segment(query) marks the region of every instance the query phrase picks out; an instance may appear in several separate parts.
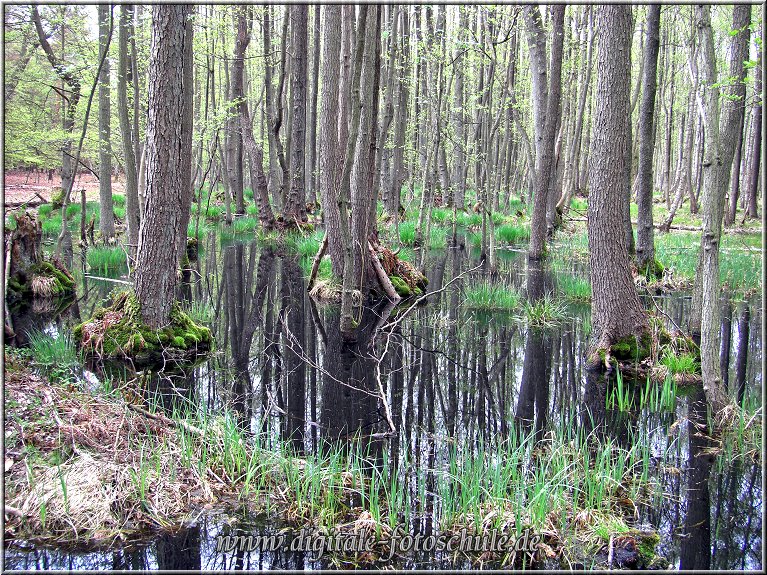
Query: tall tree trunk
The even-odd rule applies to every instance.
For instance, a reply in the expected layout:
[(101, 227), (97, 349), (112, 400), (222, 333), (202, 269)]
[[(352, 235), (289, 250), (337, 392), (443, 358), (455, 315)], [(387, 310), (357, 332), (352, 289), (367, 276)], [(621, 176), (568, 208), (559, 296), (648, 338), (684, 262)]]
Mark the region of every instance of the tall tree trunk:
[(456, 48), (456, 53), (454, 60), (455, 77), (453, 107), (451, 114), (454, 132), (453, 149), (454, 161), (451, 182), (453, 193), (452, 203), (458, 210), (463, 210), (465, 202), (466, 174), (465, 131), (465, 116), (464, 75), (465, 61), (464, 54), (466, 50), (460, 43), (468, 33), (468, 18), (469, 10), (468, 6), (461, 6), (459, 10), (458, 40), (459, 44)]
[(342, 278), (344, 267), (344, 251), (341, 234), (341, 222), (339, 209), (341, 172), (339, 168), (343, 161), (343, 156), (339, 141), (339, 126), (340, 112), (339, 108), (340, 62), (342, 38), (342, 8), (338, 5), (325, 5), (323, 21), (323, 43), (322, 66), (323, 88), (321, 97), (319, 162), (320, 172), (320, 188), (328, 247), (333, 274), (337, 278)]
[(578, 168), (580, 163), (582, 135), (587, 98), (591, 82), (592, 66), (592, 58), (594, 41), (593, 26), (593, 10), (592, 6), (587, 6), (588, 20), (586, 62), (585, 74), (580, 93), (575, 125), (568, 162), (564, 169), (571, 171), (570, 177), (564, 177), (568, 187), (568, 191), (562, 195), (557, 207), (565, 214), (569, 209), (571, 200), (576, 191), (580, 191), (579, 186)]
[(183, 208), (184, 184), (189, 181), (190, 174), (184, 175), (185, 155), (191, 157), (191, 146), (185, 148), (186, 141), (183, 128), (186, 116), (185, 80), (190, 79), (184, 69), (187, 62), (185, 47), (190, 35), (186, 30), (193, 25), (188, 17), (192, 6), (178, 5), (153, 5), (152, 10), (152, 37), (150, 54), (147, 137), (147, 202), (145, 216), (141, 223), (135, 282), (135, 292), (140, 306), (142, 318), (148, 326), (156, 329), (168, 324), (174, 300), (178, 251), (168, 247), (178, 245)]
[(181, 180), (181, 199), (179, 209), (179, 227), (177, 243), (177, 263), (181, 263), (185, 258), (187, 243), (187, 230), (190, 219), (191, 205), (193, 193), (192, 186), (192, 140), (194, 124), (194, 105), (193, 101), (194, 91), (194, 56), (193, 52), (194, 38), (194, 23), (192, 17), (195, 10), (194, 5), (184, 5), (188, 7), (185, 16), (183, 55), (183, 110), (181, 130), (182, 136), (181, 143), (182, 151)]
[(408, 103), (409, 97), (408, 90), (409, 82), (407, 77), (410, 69), (410, 23), (409, 6), (401, 10), (403, 21), (403, 32), (401, 36), (401, 47), (399, 61), (397, 65), (397, 104), (395, 108), (391, 176), (390, 180), (391, 186), (388, 192), (386, 207), (388, 213), (393, 217), (398, 218), (401, 201), (401, 189), (405, 181), (404, 159), (407, 123), (408, 123)]
[[(235, 213), (241, 215), (245, 213), (243, 171), (243, 136), (238, 115), (233, 113), (227, 122), (226, 138), (227, 176), (230, 193), (235, 202)], [(249, 18), (242, 14), (247, 8), (243, 6), (236, 6), (234, 12), (236, 33), (235, 37), (233, 58), (230, 65), (230, 102), (238, 102), (245, 97), (244, 84), (245, 51), (249, 42)]]
[(118, 39), (118, 116), (125, 160), (126, 181), (125, 186), (128, 247), (131, 257), (135, 259), (139, 238), (140, 212), (138, 201), (138, 168), (129, 113), (127, 90), (128, 60), (128, 36), (131, 31), (133, 18), (133, 7), (129, 5), (122, 5), (121, 9)]
[(339, 209), (343, 247), (343, 276), (340, 327), (345, 339), (354, 340), (355, 322), (353, 315), (354, 299), (353, 286), (357, 285), (354, 266), (355, 251), (360, 251), (362, 246), (355, 245), (354, 238), (350, 225), (352, 214), (352, 195), (351, 182), (353, 162), (357, 153), (361, 116), (361, 77), (363, 73), (367, 18), (370, 7), (362, 4), (359, 10), (357, 29), (357, 40), (355, 49), (354, 66), (351, 81), (351, 118), (340, 188)]
[(524, 11), (528, 33), (528, 41), (531, 59), (534, 111), (536, 126), (536, 179), (530, 242), (528, 256), (532, 259), (540, 259), (545, 252), (547, 198), (549, 193), (553, 191), (553, 185), (556, 180), (553, 171), (553, 162), (555, 141), (560, 115), (561, 71), (563, 48), (564, 5), (552, 6), (553, 35), (550, 61), (551, 65), (550, 86), (547, 77), (546, 42), (540, 14), (537, 7), (525, 6)]
[(264, 77), (266, 100), (265, 110), (267, 119), (268, 131), (269, 167), (268, 188), (275, 202), (277, 209), (283, 209), (281, 194), (282, 184), (282, 171), (279, 169), (280, 165), (279, 154), (282, 144), (279, 138), (278, 130), (274, 130), (276, 119), (277, 99), (281, 97), (279, 93), (275, 93), (273, 82), (274, 65), (272, 61), (272, 42), (271, 27), (272, 5), (267, 5), (264, 12), (263, 29), (263, 49), (265, 60), (265, 68)]
[(321, 10), (320, 5), (314, 5), (313, 40), (313, 58), (312, 63), (311, 98), (307, 120), (307, 141), (308, 155), (306, 165), (306, 171), (308, 179), (308, 186), (307, 202), (313, 205), (317, 203), (319, 175), (317, 169), (318, 98), (319, 92), (319, 71), (321, 52)]
[(308, 4), (296, 4), (289, 7), (291, 17), (292, 39), (291, 91), (292, 103), (291, 134), (291, 160), (290, 164), (292, 172), (289, 197), (285, 211), (285, 218), (287, 222), (302, 223), (307, 221), (306, 206), (305, 142), (306, 136), (307, 64), (308, 42)]
[(637, 192), (638, 219), (636, 252), (638, 269), (654, 269), (655, 256), (654, 252), (653, 205), (653, 177), (652, 173), (653, 153), (655, 145), (653, 128), (655, 111), (657, 64), (660, 41), (659, 35), (660, 23), (660, 5), (648, 5), (647, 28), (647, 37), (644, 54), (644, 70), (642, 99), (639, 112), (639, 158)]
[(700, 343), (703, 384), (707, 399), (717, 414), (728, 402), (722, 383), (719, 363), (721, 316), (720, 303), (719, 249), (726, 191), (728, 186), (738, 124), (738, 111), (745, 89), (742, 79), (744, 75), (744, 65), (748, 52), (748, 25), (750, 21), (750, 5), (737, 5), (733, 12), (733, 29), (739, 31), (732, 39), (732, 48), (730, 54), (730, 75), (737, 80), (729, 89), (729, 95), (723, 106), (720, 124), (719, 95), (716, 62), (709, 6), (696, 6), (695, 12), (700, 52), (700, 72), (704, 95), (703, 100), (705, 126), (705, 157), (703, 163), (703, 189), (702, 193), (703, 227), (699, 264), (696, 276), (696, 287), (693, 299), (693, 322), (700, 317)]
[(112, 10), (108, 4), (98, 4), (99, 51), (99, 57), (104, 59), (99, 78), (99, 113), (98, 117), (99, 129), (99, 201), (100, 214), (99, 227), (103, 240), (111, 240), (115, 233), (111, 178), (111, 132), (110, 123), (111, 117), (110, 94), (110, 67), (108, 58), (103, 57), (109, 45), (109, 36), (111, 28)]
[(761, 156), (762, 130), (762, 68), (763, 64), (761, 51), (758, 51), (758, 64), (755, 71), (755, 95), (754, 104), (752, 110), (752, 120), (751, 159), (745, 193), (747, 200), (747, 206), (746, 215), (754, 219), (758, 218), (757, 199), (759, 188), (759, 179)]
[(628, 337), (643, 337), (649, 330), (647, 315), (638, 297), (629, 266), (629, 259), (622, 222), (622, 204), (625, 200), (625, 170), (627, 139), (625, 124), (629, 109), (630, 72), (628, 47), (631, 40), (631, 8), (627, 6), (604, 6), (598, 7), (597, 24), (599, 41), (597, 59), (596, 107), (593, 124), (592, 149), (589, 165), (588, 242), (593, 298), (593, 334), (596, 350), (605, 349)]

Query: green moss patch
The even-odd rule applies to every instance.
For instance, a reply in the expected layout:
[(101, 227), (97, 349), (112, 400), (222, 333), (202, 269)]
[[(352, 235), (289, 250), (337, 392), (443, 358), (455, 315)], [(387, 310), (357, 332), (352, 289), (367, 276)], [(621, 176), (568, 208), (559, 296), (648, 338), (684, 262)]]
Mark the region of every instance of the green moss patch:
[(76, 284), (75, 280), (66, 268), (58, 262), (42, 261), (28, 268), (25, 273), (19, 273), (9, 278), (7, 298), (10, 303), (15, 303), (31, 296), (37, 298), (55, 298), (67, 296), (74, 294), (76, 289)]
[(651, 355), (652, 347), (652, 339), (651, 334), (647, 333), (638, 338), (632, 335), (622, 339), (610, 346), (610, 354), (619, 361), (633, 361), (638, 362), (643, 360)]
[(79, 344), (86, 352), (108, 359), (119, 359), (130, 358), (137, 364), (148, 365), (155, 364), (169, 358), (178, 361), (188, 361), (208, 351), (212, 344), (212, 335), (209, 329), (195, 323), (183, 312), (179, 303), (174, 302), (169, 325), (159, 330), (153, 330), (142, 322), (139, 303), (132, 292), (121, 292), (115, 296), (113, 303), (108, 307), (97, 310), (92, 319), (74, 327), (74, 334)]

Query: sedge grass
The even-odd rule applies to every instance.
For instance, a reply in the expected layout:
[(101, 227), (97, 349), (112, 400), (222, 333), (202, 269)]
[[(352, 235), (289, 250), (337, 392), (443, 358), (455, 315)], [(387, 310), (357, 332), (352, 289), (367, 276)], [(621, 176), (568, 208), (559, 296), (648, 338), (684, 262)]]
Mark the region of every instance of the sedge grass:
[(590, 282), (586, 279), (581, 277), (566, 275), (561, 275), (558, 280), (558, 285), (559, 289), (566, 299), (574, 302), (583, 303), (589, 303), (592, 295)]
[(127, 260), (125, 251), (120, 247), (96, 246), (98, 247), (91, 247), (87, 252), (87, 262), (91, 270), (105, 273), (116, 270), (127, 269)]
[(562, 302), (554, 300), (551, 296), (547, 295), (534, 302), (526, 301), (524, 305), (524, 316), (529, 326), (542, 327), (554, 324), (566, 318), (566, 309)]
[(700, 365), (698, 360), (691, 354), (683, 352), (676, 355), (671, 349), (666, 348), (663, 355), (660, 360), (662, 364), (666, 366), (671, 374), (700, 374)]
[(502, 311), (509, 312), (514, 310), (519, 307), (520, 299), (519, 293), (512, 287), (507, 287), (487, 282), (484, 282), (467, 289), (465, 293), (465, 306), (469, 309), (484, 311)]
[(529, 226), (522, 224), (506, 224), (498, 226), (495, 231), (498, 241), (508, 245), (513, 245), (529, 239), (530, 229), (529, 231)]

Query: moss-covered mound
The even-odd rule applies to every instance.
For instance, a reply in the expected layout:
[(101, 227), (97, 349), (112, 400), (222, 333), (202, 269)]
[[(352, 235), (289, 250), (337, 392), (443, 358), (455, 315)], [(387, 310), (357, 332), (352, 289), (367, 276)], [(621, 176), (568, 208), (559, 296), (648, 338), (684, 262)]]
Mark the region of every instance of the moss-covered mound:
[(121, 359), (130, 358), (136, 365), (153, 365), (170, 359), (176, 361), (190, 361), (210, 350), (212, 343), (212, 334), (208, 328), (195, 324), (182, 310), (178, 302), (174, 303), (169, 325), (161, 329), (155, 331), (142, 322), (140, 311), (140, 305), (132, 292), (122, 292), (117, 294), (109, 307), (98, 309), (94, 314), (93, 318), (75, 327), (74, 334), (79, 345), (88, 353), (107, 359)]
[(413, 265), (406, 261), (398, 258), (396, 254), (387, 248), (383, 247), (379, 247), (377, 253), (382, 266), (398, 294), (403, 298), (411, 296), (419, 296), (423, 294), (425, 289), (428, 284), (428, 280), (425, 275), (416, 269)]
[(29, 301), (33, 298), (56, 298), (68, 296), (74, 294), (76, 289), (76, 281), (63, 264), (55, 260), (49, 261), (42, 261), (10, 277), (8, 281), (8, 291), (6, 295), (9, 304), (19, 303), (25, 300)]

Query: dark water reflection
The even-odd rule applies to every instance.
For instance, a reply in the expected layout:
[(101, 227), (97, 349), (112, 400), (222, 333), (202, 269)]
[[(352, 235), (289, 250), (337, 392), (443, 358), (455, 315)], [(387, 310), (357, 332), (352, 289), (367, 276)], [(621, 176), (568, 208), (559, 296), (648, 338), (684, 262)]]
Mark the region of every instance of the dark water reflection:
[[(541, 434), (569, 413), (569, 426), (597, 427), (620, 443), (627, 443), (630, 429), (641, 431), (657, 458), (667, 452), (667, 460), (654, 477), (671, 497), (656, 505), (640, 508), (640, 523), (660, 529), (662, 554), (681, 569), (757, 569), (761, 567), (762, 474), (758, 464), (724, 462), (708, 453), (705, 435), (706, 410), (702, 396), (679, 397), (676, 413), (643, 413), (636, 417), (620, 417), (605, 408), (605, 384), (586, 375), (583, 364), (590, 328), (589, 305), (569, 305), (566, 320), (545, 328), (529, 328), (514, 315), (479, 313), (464, 307), (464, 289), (483, 278), (477, 271), (448, 286), (398, 322), (403, 306), (365, 306), (358, 318), (360, 327), (356, 343), (348, 344), (341, 338), (337, 306), (316, 304), (307, 295), (303, 269), (296, 257), (253, 242), (220, 246), (215, 235), (207, 237), (189, 284), (179, 294), (208, 310), (217, 339), (217, 353), (190, 372), (153, 377), (151, 387), (166, 405), (198, 403), (213, 411), (232, 408), (242, 426), (255, 433), (266, 432), (274, 443), (287, 440), (299, 454), (315, 452), (321, 440), (344, 443), (357, 436), (375, 437), (373, 456), (386, 457), (408, 477), (423, 469), (433, 481), (433, 470), (443, 464), (448, 446), (454, 443), (470, 454), (480, 441), (491, 442), (506, 435), (513, 424)], [(162, 535), (142, 546), (103, 553), (77, 554), (59, 550), (8, 551), (6, 566), (13, 569), (73, 568), (126, 569), (245, 569), (321, 567), (303, 555), (282, 553), (216, 554), (215, 537), (220, 530), (239, 528), (210, 516), (173, 535)], [(724, 307), (722, 361), (730, 390), (761, 404), (761, 306), (756, 302), (734, 302)], [(558, 271), (529, 267), (523, 253), (506, 251), (500, 259), (500, 277), (534, 302), (555, 291)], [(429, 252), (426, 269), (431, 291), (478, 264), (475, 255), (460, 248)], [(54, 322), (59, 328), (88, 315), (113, 286), (87, 279), (86, 297)], [(654, 303), (668, 315), (670, 328), (682, 324), (690, 304), (689, 296), (657, 296)], [(411, 529), (430, 531), (432, 518), (428, 514), (412, 519)], [(390, 414), (378, 399), (379, 379), (387, 397)], [(239, 526), (249, 534), (274, 528)], [(432, 488), (424, 506), (427, 511), (434, 505)], [(389, 417), (398, 434), (389, 437)]]

